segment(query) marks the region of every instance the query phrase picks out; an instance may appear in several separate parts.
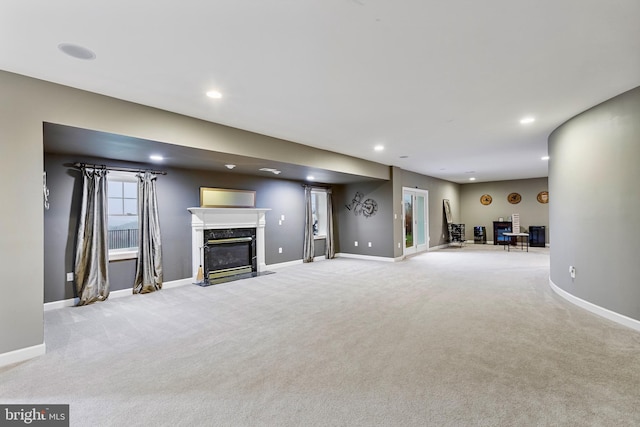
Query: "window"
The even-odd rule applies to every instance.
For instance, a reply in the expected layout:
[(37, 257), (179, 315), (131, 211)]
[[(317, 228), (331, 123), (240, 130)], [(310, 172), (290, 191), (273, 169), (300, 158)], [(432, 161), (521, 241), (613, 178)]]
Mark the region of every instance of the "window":
[(327, 216), (327, 193), (323, 190), (312, 190), (311, 194), (311, 198), (313, 221), (313, 226), (314, 238), (326, 238)]
[(108, 175), (108, 237), (109, 259), (113, 260), (134, 258), (137, 256), (138, 242), (138, 181), (135, 173), (117, 172), (111, 171)]

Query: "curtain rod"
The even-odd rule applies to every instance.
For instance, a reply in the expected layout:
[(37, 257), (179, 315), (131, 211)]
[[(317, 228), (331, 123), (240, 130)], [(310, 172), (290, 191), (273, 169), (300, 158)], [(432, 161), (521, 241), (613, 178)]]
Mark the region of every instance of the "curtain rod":
[(161, 175), (165, 175), (168, 173), (164, 171), (157, 171), (145, 169), (141, 169), (120, 167), (114, 167), (103, 165), (90, 164), (77, 162), (72, 165), (77, 168), (87, 167), (97, 169), (103, 169), (115, 171), (130, 172), (139, 172), (137, 173), (148, 171), (155, 174)]

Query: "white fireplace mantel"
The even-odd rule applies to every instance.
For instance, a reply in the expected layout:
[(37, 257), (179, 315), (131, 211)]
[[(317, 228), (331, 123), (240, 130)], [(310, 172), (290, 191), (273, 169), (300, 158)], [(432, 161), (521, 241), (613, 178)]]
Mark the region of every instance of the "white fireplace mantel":
[(192, 207), (187, 209), (192, 213), (192, 269), (194, 281), (196, 280), (198, 268), (202, 263), (202, 253), (204, 242), (204, 230), (215, 229), (256, 228), (256, 266), (259, 273), (266, 269), (265, 254), (265, 245), (264, 232), (266, 223), (265, 218), (266, 212), (272, 210), (267, 208), (210, 208)]

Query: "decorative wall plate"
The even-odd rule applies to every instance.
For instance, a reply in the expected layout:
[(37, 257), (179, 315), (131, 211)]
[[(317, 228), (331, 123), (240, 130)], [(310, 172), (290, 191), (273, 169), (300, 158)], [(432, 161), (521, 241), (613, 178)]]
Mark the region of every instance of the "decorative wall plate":
[(537, 201), (540, 203), (544, 204), (548, 203), (549, 199), (549, 196), (548, 191), (541, 191), (537, 196)]
[(511, 193), (507, 196), (507, 200), (512, 204), (518, 204), (521, 200), (521, 195), (518, 193)]
[(492, 203), (492, 197), (488, 194), (483, 194), (480, 198), (480, 200), (481, 204), (486, 205), (488, 205)]

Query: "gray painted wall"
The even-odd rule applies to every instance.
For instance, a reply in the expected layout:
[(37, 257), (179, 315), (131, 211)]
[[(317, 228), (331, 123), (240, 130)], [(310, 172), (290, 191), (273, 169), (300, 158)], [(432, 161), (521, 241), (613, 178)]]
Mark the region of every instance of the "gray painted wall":
[(37, 100), (39, 96), (37, 88), (26, 88), (12, 78), (6, 79), (4, 74), (0, 74), (0, 157), (0, 182), (2, 197), (0, 205), (0, 223), (2, 227), (2, 237), (0, 241), (0, 334), (0, 354), (40, 346), (44, 343), (43, 324), (43, 262), (42, 258), (43, 242), (43, 191), (42, 120), (35, 120), (34, 116), (43, 115), (37, 103), (26, 99)]
[[(466, 239), (473, 240), (473, 226), (486, 226), (487, 240), (493, 240), (493, 222), (502, 217), (506, 220), (514, 213), (519, 213), (521, 226), (527, 228), (531, 226), (546, 226), (546, 243), (550, 243), (549, 238), (549, 204), (542, 204), (537, 201), (537, 195), (542, 191), (548, 191), (548, 178), (530, 179), (480, 183), (473, 183), (461, 185), (461, 222), (466, 224)], [(522, 197), (521, 202), (515, 205), (508, 202), (507, 195), (514, 192), (519, 193)], [(490, 194), (493, 200), (491, 204), (486, 206), (480, 203), (480, 197), (485, 194)]]
[[(601, 104), (573, 118), (554, 131), (549, 138), (549, 150), (550, 224), (553, 243), (551, 250), (551, 281), (560, 288), (579, 298), (640, 321), (640, 264), (637, 257), (640, 252), (640, 193), (637, 188), (640, 181), (640, 88), (636, 88)], [(576, 266), (576, 278), (571, 280), (568, 266)]]
[[(393, 222), (393, 188), (391, 180), (382, 182), (365, 182), (341, 186), (334, 191), (334, 209), (336, 213), (337, 225), (337, 252), (363, 255), (393, 258), (393, 230), (390, 226)], [(364, 195), (363, 200), (372, 199), (376, 201), (378, 209), (375, 215), (368, 217), (361, 215), (356, 215), (353, 210), (346, 209), (351, 203), (357, 191)], [(368, 242), (371, 242), (372, 246), (368, 248)], [(353, 245), (356, 240), (359, 246)]]
[[(169, 173), (158, 178), (157, 185), (163, 253), (163, 270), (165, 282), (191, 277), (191, 215), (186, 209), (190, 207), (199, 206), (199, 190), (200, 186), (248, 190), (256, 190), (256, 207), (274, 209), (266, 214), (265, 240), (266, 260), (267, 265), (302, 259), (304, 200), (303, 188), (299, 182), (227, 173), (218, 173), (203, 171), (164, 168)], [(50, 195), (50, 209), (45, 211), (44, 222), (44, 301), (48, 302), (74, 298), (73, 282), (65, 282), (65, 272), (73, 272), (75, 238), (81, 193), (81, 179), (79, 171), (67, 166), (76, 161), (117, 166), (150, 168), (158, 169), (158, 165), (142, 165), (104, 159), (70, 157), (66, 155), (45, 154), (45, 167)], [(135, 271), (135, 259), (109, 262), (110, 287), (112, 291), (132, 288)], [(324, 251), (324, 241), (318, 241), (318, 252)], [(279, 225), (280, 215), (285, 215), (285, 220)], [(277, 253), (282, 246), (283, 254)]]

